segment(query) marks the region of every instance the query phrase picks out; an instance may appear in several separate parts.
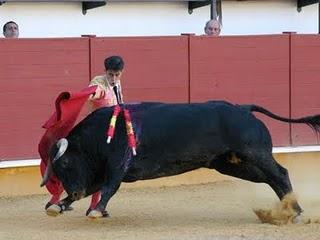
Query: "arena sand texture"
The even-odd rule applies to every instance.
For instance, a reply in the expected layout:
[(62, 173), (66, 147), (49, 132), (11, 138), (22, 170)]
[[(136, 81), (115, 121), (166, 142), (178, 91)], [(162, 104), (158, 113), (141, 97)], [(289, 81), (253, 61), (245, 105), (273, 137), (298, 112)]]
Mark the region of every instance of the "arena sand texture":
[[(215, 240), (243, 240), (270, 240), (278, 239), (285, 240), (320, 240), (320, 224), (316, 223), (304, 224), (290, 224), (278, 226), (260, 222), (253, 211), (254, 208), (267, 209), (272, 208), (279, 202), (274, 192), (265, 184), (257, 184), (241, 181), (223, 181), (214, 183), (191, 185), (183, 185), (170, 187), (136, 188), (120, 189), (111, 200), (108, 209), (111, 217), (97, 220), (91, 220), (84, 216), (86, 210), (89, 204), (89, 197), (74, 203), (74, 210), (63, 214), (57, 217), (48, 217), (43, 208), (48, 199), (48, 195), (38, 195), (23, 197), (12, 197), (0, 198), (0, 240), (31, 240), (35, 239), (48, 240), (66, 239), (70, 240), (89, 239), (97, 240), (104, 239), (142, 239), (151, 240), (160, 239), (166, 240), (171, 239), (192, 240), (206, 239)], [(304, 210), (303, 218), (316, 219), (320, 217), (320, 199), (310, 199), (298, 196), (300, 204)]]

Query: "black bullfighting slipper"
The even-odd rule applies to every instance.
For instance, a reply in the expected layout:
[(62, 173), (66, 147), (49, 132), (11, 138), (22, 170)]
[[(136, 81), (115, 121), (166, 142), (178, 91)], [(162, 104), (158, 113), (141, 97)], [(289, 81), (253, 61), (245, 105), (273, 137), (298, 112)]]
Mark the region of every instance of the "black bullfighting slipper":
[(48, 202), (45, 206), (45, 210), (46, 210), (53, 204), (49, 202)]

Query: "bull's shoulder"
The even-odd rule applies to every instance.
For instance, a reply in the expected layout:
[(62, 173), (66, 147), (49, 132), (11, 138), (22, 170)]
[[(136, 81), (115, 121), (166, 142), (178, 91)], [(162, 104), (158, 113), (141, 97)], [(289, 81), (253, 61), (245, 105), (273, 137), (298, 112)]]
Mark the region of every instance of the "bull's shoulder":
[(141, 110), (148, 109), (158, 106), (164, 105), (166, 103), (158, 102), (141, 102), (137, 103), (130, 103), (125, 105), (125, 107), (129, 109), (130, 110), (134, 111), (135, 110)]

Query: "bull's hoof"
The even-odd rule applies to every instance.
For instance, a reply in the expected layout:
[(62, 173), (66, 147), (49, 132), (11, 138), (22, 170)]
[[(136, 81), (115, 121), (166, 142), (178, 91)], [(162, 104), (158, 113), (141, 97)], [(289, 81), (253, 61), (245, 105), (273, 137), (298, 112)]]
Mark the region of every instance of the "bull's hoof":
[(292, 223), (297, 224), (302, 224), (303, 222), (302, 216), (299, 214), (292, 219)]
[(74, 210), (72, 206), (70, 206), (66, 207), (65, 205), (61, 205), (59, 204), (60, 207), (62, 211), (73, 211)]
[(55, 204), (53, 204), (49, 206), (46, 209), (46, 213), (48, 216), (52, 216), (55, 217), (61, 214), (62, 212), (62, 210), (60, 206)]
[(298, 204), (296, 199), (294, 195), (291, 193), (286, 195), (285, 195), (279, 204), (273, 209), (268, 210), (258, 209), (254, 210), (254, 211), (260, 220), (264, 223), (268, 223), (277, 225), (292, 224), (296, 224), (301, 222), (300, 213), (301, 215), (302, 210)]

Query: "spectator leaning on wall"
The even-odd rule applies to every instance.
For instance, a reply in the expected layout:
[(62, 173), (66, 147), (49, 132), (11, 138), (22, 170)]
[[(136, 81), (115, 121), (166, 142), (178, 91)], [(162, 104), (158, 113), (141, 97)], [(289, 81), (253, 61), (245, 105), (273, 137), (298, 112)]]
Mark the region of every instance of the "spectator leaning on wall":
[(205, 25), (204, 30), (205, 34), (209, 36), (219, 36), (221, 31), (221, 25), (219, 21), (215, 19), (213, 19), (208, 21), (207, 21)]
[(5, 38), (18, 38), (19, 36), (19, 28), (18, 24), (13, 21), (10, 21), (8, 22), (3, 25), (3, 34)]

